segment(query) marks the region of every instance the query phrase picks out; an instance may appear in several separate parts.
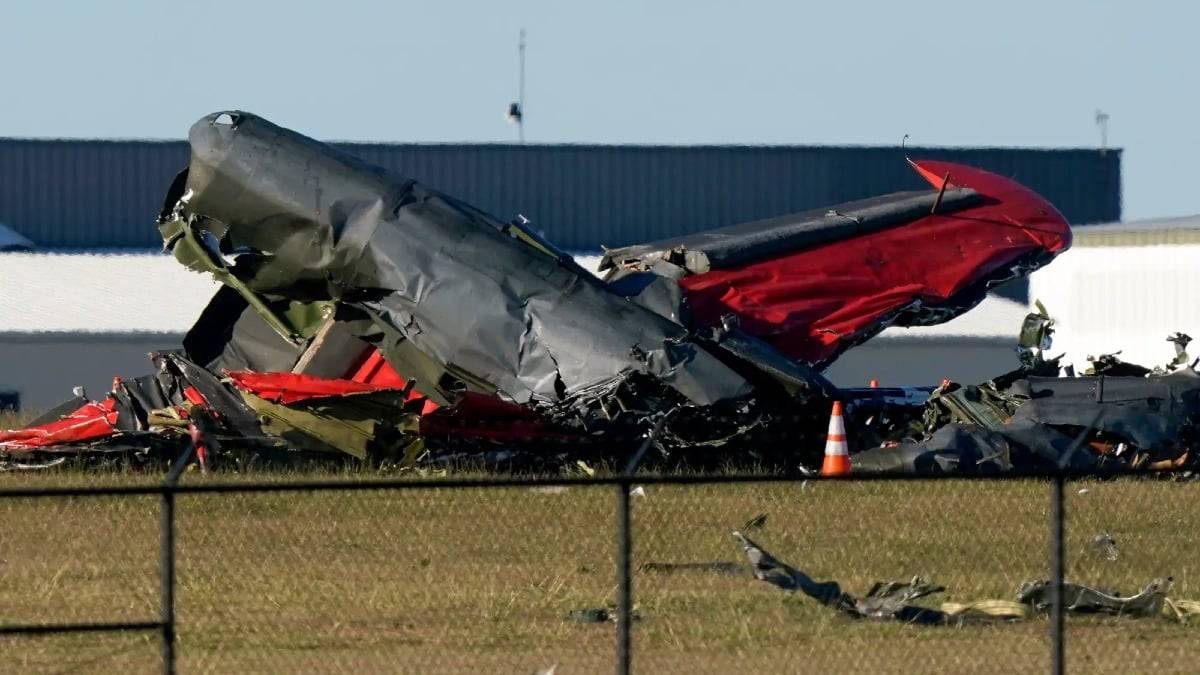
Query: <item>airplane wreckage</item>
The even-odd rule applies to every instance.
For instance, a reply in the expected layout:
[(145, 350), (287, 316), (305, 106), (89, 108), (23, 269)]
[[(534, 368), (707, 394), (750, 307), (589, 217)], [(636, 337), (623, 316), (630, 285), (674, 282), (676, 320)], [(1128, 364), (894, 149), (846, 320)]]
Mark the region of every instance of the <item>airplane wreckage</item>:
[(1060, 376), (1057, 361), (1042, 359), (1050, 319), (1033, 313), (1022, 334), (1022, 369), (978, 386), (838, 390), (819, 373), (840, 355), (889, 326), (932, 325), (969, 311), (994, 286), (1028, 275), (1071, 245), (1070, 228), (1050, 203), (1012, 180), (970, 167), (935, 161), (909, 162), (929, 187), (604, 252), (598, 278), (532, 230), (522, 217), (506, 223), (454, 198), (245, 112), (227, 112), (205, 116), (190, 129), (191, 163), (173, 180), (157, 222), (166, 248), (189, 270), (213, 275), (222, 285), (176, 351), (152, 354), (153, 374), (116, 381), (103, 401), (77, 396), (20, 430), (0, 431), (0, 456), (10, 469), (59, 462), (162, 462), (194, 446), (201, 462), (217, 467), (251, 462), (360, 461), (386, 467), (488, 466), (506, 469), (549, 469), (580, 461), (625, 462), (648, 435), (656, 449), (644, 461), (705, 466), (740, 464), (794, 468), (818, 464), (831, 403), (839, 399), (846, 406), (855, 470), (979, 473), (1044, 467), (1060, 460), (1078, 431), (1091, 428), (1085, 450), (1071, 454), (1072, 466), (1177, 466), (1194, 458), (1200, 380), (1181, 356), (1170, 372), (1153, 373), (1106, 356), (1092, 375)]

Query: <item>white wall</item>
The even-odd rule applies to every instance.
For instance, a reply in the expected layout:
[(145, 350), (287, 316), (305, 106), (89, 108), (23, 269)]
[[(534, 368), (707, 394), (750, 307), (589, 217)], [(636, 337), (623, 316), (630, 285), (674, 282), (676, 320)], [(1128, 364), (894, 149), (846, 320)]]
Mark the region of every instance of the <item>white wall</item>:
[[(1042, 301), (1056, 321), (1055, 341), (1050, 354), (1068, 353), (1065, 361), (1082, 368), (1087, 366), (1086, 356), (1121, 351), (1121, 359), (1149, 366), (1165, 364), (1174, 357), (1174, 346), (1164, 341), (1169, 334), (1180, 331), (1200, 340), (1200, 245), (1163, 245), (1157, 246), (1082, 247), (1071, 249), (1031, 277), (1030, 298)], [(1200, 357), (1200, 341), (1191, 351)]]
[(1016, 339), (1000, 338), (895, 338), (880, 336), (846, 352), (823, 374), (839, 387), (866, 387), (872, 378), (878, 380), (881, 386), (937, 386), (944, 377), (960, 383), (980, 383), (1018, 367), (1015, 349)]
[(153, 368), (147, 354), (152, 351), (179, 348), (183, 335), (157, 334), (76, 334), (72, 335), (50, 334), (0, 334), (0, 390), (17, 390), (21, 395), (22, 410), (37, 413), (69, 398), (73, 386), (83, 385), (92, 399), (101, 398), (110, 388), (114, 376), (134, 377), (152, 372)]

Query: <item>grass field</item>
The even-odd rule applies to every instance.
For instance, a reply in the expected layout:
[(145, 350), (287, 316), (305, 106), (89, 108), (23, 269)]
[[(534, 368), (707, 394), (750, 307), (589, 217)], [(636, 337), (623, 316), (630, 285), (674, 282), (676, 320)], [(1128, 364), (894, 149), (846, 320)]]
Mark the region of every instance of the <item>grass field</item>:
[(11, 412), (6, 410), (0, 410), (0, 430), (19, 428), (24, 426), (34, 418), (31, 415)]
[[(416, 490), (364, 493), (189, 495), (179, 497), (179, 648), (181, 672), (532, 672), (558, 662), (558, 673), (612, 672), (614, 625), (567, 622), (569, 610), (611, 604), (615, 596), (613, 488), (564, 489)], [(1040, 483), (955, 483), (906, 483), (650, 487), (634, 501), (635, 563), (742, 561), (728, 533), (748, 517), (764, 511), (770, 518), (758, 538), (770, 551), (821, 579), (837, 579), (848, 591), (863, 593), (874, 580), (905, 580), (917, 574), (949, 587), (944, 599), (1012, 598), (1021, 580), (1047, 577), (1048, 486)], [(667, 573), (645, 570), (636, 575), (635, 659), (639, 672), (1038, 672), (1048, 669), (1047, 620), (1010, 625), (937, 628), (850, 621), (802, 597), (793, 597), (743, 575), (698, 571)], [(0, 501), (0, 621), (13, 622), (156, 619), (158, 609), (156, 497)], [(1174, 576), (1176, 597), (1200, 598), (1194, 531), (1200, 488), (1191, 484), (1123, 481), (1072, 485), (1068, 501), (1069, 578), (1132, 592), (1155, 576)], [(1200, 652), (1200, 627), (1153, 619), (1070, 619), (1067, 663), (1079, 672), (1194, 672)], [(156, 636), (13, 637), (1, 641), (6, 669), (24, 672), (148, 672), (158, 667)], [(66, 473), (0, 475), (0, 486), (151, 482), (158, 476)], [(1090, 551), (1086, 540), (1102, 530), (1114, 535), (1122, 553), (1113, 563)], [(187, 481), (215, 480), (190, 474)]]

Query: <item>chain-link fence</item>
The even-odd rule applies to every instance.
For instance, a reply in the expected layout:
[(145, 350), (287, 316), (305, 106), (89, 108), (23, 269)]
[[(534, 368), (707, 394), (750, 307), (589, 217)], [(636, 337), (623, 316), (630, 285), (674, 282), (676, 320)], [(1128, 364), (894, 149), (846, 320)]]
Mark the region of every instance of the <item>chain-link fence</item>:
[[(1200, 504), (1200, 488), (1194, 482), (1142, 476), (916, 480), (858, 476), (835, 480), (681, 475), (595, 478), (362, 480), (354, 476), (202, 476), (189, 474), (174, 488), (146, 476), (15, 476), (0, 492), (0, 600), (4, 609), (0, 630), (6, 668), (26, 672), (473, 672), (522, 673), (663, 672), (1037, 672), (1063, 666), (1073, 672), (1193, 672), (1200, 644), (1185, 618), (1200, 593), (1191, 523)], [(1067, 586), (1065, 630), (1058, 634), (1052, 612), (1057, 568), (1068, 581), (1130, 597), (1159, 578), (1149, 604), (1129, 601), (1107, 613), (1083, 614), (1087, 600)], [(1048, 580), (1042, 601), (1016, 602), (1024, 583)]]

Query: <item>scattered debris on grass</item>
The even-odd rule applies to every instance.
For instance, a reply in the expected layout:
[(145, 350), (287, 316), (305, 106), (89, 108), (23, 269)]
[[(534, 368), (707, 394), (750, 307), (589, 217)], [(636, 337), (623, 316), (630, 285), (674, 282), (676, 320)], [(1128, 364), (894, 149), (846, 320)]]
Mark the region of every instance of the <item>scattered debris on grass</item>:
[[(1119, 592), (1099, 589), (1067, 582), (1063, 582), (1063, 601), (1066, 611), (1084, 614), (1104, 614), (1134, 617), (1155, 617), (1164, 615), (1166, 596), (1172, 585), (1171, 578), (1153, 580), (1137, 593), (1130, 596), (1122, 596)], [(1052, 604), (1052, 584), (1048, 581), (1038, 580), (1023, 583), (1018, 594), (1018, 600), (1042, 612), (1049, 611)], [(1185, 601), (1185, 606), (1192, 606), (1191, 602)]]
[[(587, 608), (569, 611), (566, 617), (568, 621), (583, 623), (616, 623), (618, 620), (618, 611), (616, 607), (611, 607), (591, 608)], [(636, 621), (641, 619), (640, 613), (635, 609), (630, 614), (632, 620)]]
[[(943, 592), (945, 588), (930, 583), (918, 576), (907, 582), (876, 582), (863, 598), (859, 598), (843, 591), (836, 581), (817, 582), (805, 572), (776, 558), (738, 529), (731, 534), (741, 547), (755, 578), (786, 591), (798, 591), (852, 618), (896, 621), (926, 625), (961, 625), (968, 622), (995, 622), (1024, 620), (1035, 613), (1047, 612), (1052, 607), (1052, 582), (1041, 580), (1021, 583), (1015, 601), (992, 599), (963, 603), (942, 603), (939, 608), (921, 606), (913, 601)], [(1154, 579), (1139, 592), (1131, 596), (1072, 583), (1063, 583), (1064, 608), (1069, 612), (1084, 614), (1106, 614), (1139, 618), (1162, 617), (1184, 622), (1200, 611), (1200, 601), (1169, 599), (1166, 594), (1171, 590), (1172, 579)]]
[(1110, 562), (1116, 561), (1119, 556), (1119, 552), (1115, 538), (1109, 532), (1104, 532), (1094, 536), (1089, 540), (1088, 545), (1089, 550), (1101, 556), (1106, 560)]

